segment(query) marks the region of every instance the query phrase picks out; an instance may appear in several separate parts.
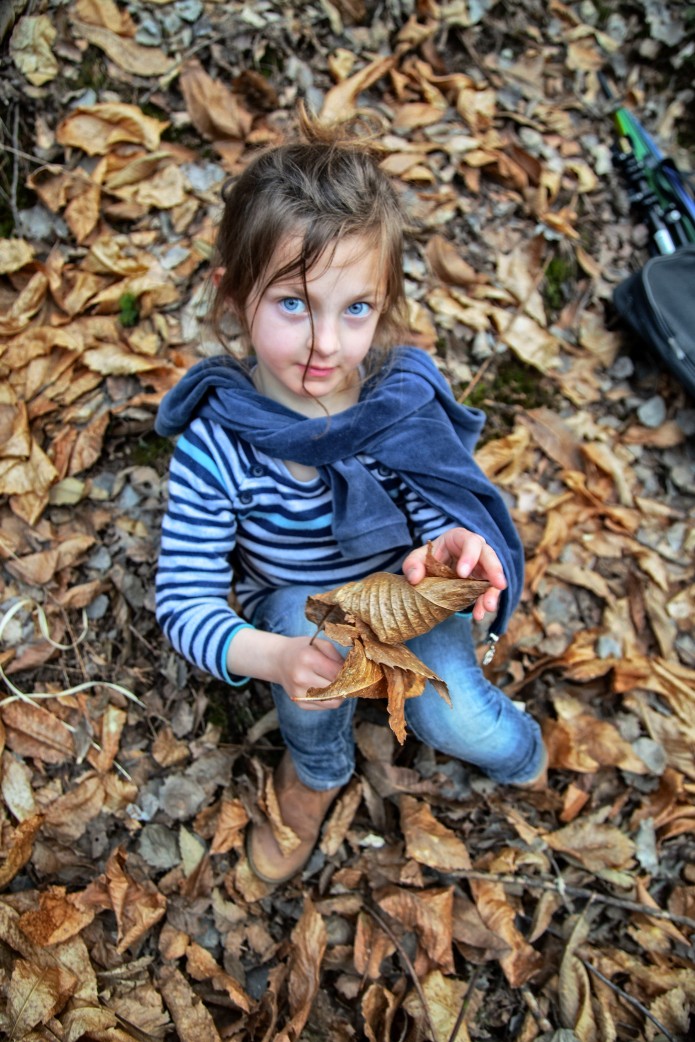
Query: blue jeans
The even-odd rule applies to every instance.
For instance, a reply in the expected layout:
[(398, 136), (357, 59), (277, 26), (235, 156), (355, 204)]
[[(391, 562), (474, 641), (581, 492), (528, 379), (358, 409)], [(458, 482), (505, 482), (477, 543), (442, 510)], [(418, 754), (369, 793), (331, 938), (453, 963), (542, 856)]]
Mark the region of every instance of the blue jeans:
[[(538, 724), (486, 679), (477, 661), (469, 617), (453, 615), (425, 634), (408, 641), (406, 646), (447, 683), (452, 703), (450, 708), (429, 683), (422, 695), (406, 700), (405, 715), (408, 728), (424, 743), (440, 752), (474, 764), (493, 779), (503, 783), (520, 783), (537, 777), (545, 757)], [(299, 779), (312, 789), (323, 790), (346, 783), (354, 770), (353, 719), (358, 699), (346, 699), (341, 708), (310, 712), (291, 700), (282, 687), (273, 683), (271, 688), (277, 709), (281, 734), (292, 756)], [(251, 623), (261, 629), (288, 636), (313, 635), (317, 628), (303, 615), (306, 598), (317, 591), (316, 587), (294, 586), (273, 591), (257, 606)]]

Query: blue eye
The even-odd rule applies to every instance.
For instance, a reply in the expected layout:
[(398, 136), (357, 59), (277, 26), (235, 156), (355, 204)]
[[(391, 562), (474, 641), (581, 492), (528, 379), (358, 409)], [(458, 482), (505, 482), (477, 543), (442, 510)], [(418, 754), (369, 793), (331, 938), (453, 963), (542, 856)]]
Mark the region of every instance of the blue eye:
[(281, 308), (286, 312), (292, 314), (297, 314), (302, 313), (305, 309), (305, 304), (300, 298), (294, 297), (286, 297), (281, 300), (280, 303)]
[(347, 314), (353, 317), (364, 317), (371, 312), (371, 305), (363, 301), (356, 302), (348, 306), (346, 310)]

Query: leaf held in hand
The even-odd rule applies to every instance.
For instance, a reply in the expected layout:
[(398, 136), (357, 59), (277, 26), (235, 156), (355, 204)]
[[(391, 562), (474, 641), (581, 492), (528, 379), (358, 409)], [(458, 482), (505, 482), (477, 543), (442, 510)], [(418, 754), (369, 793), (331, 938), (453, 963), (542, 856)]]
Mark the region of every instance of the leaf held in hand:
[(429, 543), (425, 565), (427, 576), (413, 587), (404, 576), (383, 572), (374, 573), (366, 578), (308, 598), (305, 609), (306, 616), (335, 641), (350, 648), (338, 677), (328, 687), (308, 689), (305, 698), (322, 702), (336, 697), (386, 698), (390, 725), (399, 741), (404, 743), (406, 732), (404, 709), (406, 699), (422, 695), (428, 680), (450, 705), (447, 685), (405, 646), (405, 641), (427, 632), (450, 615), (470, 607), (489, 586), (487, 581), (458, 578), (452, 569), (436, 560)]
[(452, 614), (470, 607), (489, 586), (488, 582), (480, 580), (427, 576), (416, 586), (412, 586), (404, 576), (386, 572), (377, 572), (363, 579), (308, 598), (306, 612), (308, 618), (320, 626), (332, 608), (341, 610), (330, 612), (331, 621), (340, 622), (340, 611), (356, 616), (366, 622), (381, 641), (390, 644), (401, 643), (429, 631), (436, 625)]

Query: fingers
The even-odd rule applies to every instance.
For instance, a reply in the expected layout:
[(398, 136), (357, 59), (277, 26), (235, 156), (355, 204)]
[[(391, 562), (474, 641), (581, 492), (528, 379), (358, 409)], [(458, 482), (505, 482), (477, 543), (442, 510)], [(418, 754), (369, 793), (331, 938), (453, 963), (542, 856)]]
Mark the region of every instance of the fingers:
[(306, 691), (312, 688), (322, 689), (329, 686), (339, 674), (343, 664), (343, 658), (338, 649), (328, 640), (320, 639), (311, 641), (307, 638), (290, 638), (288, 646), (290, 655), (289, 669), (282, 685), (289, 697), (303, 708), (314, 710), (336, 708), (343, 704), (343, 700), (333, 698), (322, 701), (305, 700)]
[(505, 589), (507, 584), (502, 566), (496, 553), (480, 536), (467, 532), (467, 537), (463, 543), (456, 561), (456, 572), (462, 578), (473, 577), (485, 579), (498, 589)]
[(341, 698), (336, 698), (324, 700), (314, 700), (298, 697), (292, 700), (300, 708), (309, 711), (318, 711), (338, 709), (344, 704), (345, 699)]
[[(449, 529), (432, 542), (433, 553), (437, 560), (454, 566), (458, 577), (484, 579), (491, 585), (478, 599), (471, 610), (475, 621), (482, 621), (487, 613), (494, 613), (498, 610), (500, 594), (507, 586), (503, 568), (497, 554), (483, 537), (460, 527)], [(425, 562), (428, 549), (423, 546), (415, 549), (408, 554), (403, 563), (403, 572), (410, 583), (414, 586), (423, 579), (426, 573)]]
[(312, 646), (320, 651), (323, 656), (342, 666), (343, 661), (343, 657), (340, 652), (332, 642), (324, 639), (314, 639)]
[(473, 618), (478, 622), (482, 621), (487, 613), (496, 613), (499, 605), (500, 591), (491, 586), (475, 603), (472, 610)]

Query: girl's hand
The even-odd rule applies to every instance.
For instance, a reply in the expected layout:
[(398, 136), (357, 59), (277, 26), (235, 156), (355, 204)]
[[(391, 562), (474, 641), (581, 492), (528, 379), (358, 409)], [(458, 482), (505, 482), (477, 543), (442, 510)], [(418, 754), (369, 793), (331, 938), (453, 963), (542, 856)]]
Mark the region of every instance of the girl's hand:
[[(497, 611), (500, 593), (507, 585), (502, 566), (495, 552), (482, 537), (461, 527), (457, 527), (449, 530), (435, 539), (432, 544), (435, 558), (440, 562), (449, 564), (461, 578), (473, 578), (487, 580), (492, 586), (475, 601), (472, 614), (476, 621), (482, 621), (487, 611), (493, 613)], [(403, 562), (403, 572), (410, 583), (416, 586), (425, 576), (425, 561), (427, 549), (424, 545), (410, 552)]]
[(276, 662), (279, 682), (292, 700), (303, 709), (315, 711), (338, 708), (344, 704), (344, 699), (338, 698), (315, 702), (304, 698), (308, 689), (313, 687), (322, 688), (327, 686), (338, 676), (343, 664), (343, 657), (330, 641), (323, 639), (314, 639), (312, 644), (310, 637), (283, 638)]

